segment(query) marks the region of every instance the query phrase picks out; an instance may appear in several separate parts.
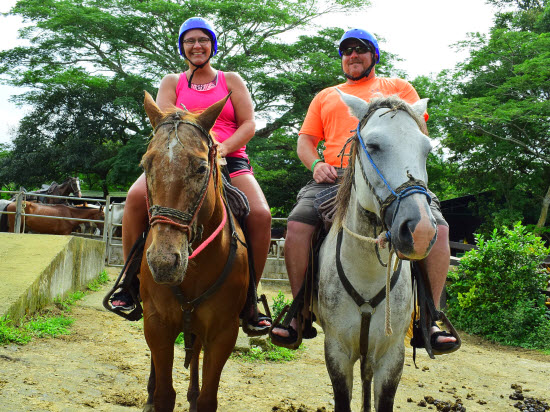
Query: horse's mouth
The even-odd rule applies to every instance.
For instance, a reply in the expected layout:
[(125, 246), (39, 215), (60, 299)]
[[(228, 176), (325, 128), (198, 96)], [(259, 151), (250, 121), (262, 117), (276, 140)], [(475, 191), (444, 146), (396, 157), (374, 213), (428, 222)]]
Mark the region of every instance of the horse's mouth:
[(147, 251), (146, 256), (154, 281), (159, 284), (172, 285), (179, 285), (184, 279), (188, 264), (187, 255), (183, 256), (183, 254), (179, 252), (166, 252), (152, 251), (150, 247)]

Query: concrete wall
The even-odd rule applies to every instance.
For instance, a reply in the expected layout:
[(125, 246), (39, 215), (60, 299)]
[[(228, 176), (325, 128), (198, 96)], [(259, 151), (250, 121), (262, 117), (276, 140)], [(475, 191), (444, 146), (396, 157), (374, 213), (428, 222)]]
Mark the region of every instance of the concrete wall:
[(12, 320), (16, 322), (26, 315), (30, 315), (53, 302), (55, 298), (63, 299), (73, 292), (79, 290), (84, 290), (89, 283), (99, 275), (104, 268), (105, 256), (105, 243), (101, 241), (70, 236), (0, 233), (0, 316), (9, 315)]

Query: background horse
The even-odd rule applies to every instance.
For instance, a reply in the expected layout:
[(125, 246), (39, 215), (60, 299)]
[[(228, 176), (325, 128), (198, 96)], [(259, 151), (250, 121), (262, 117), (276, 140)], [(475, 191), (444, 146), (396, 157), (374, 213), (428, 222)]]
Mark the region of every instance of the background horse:
[[(140, 273), (140, 294), (143, 301), (144, 332), (152, 357), (148, 389), (149, 396), (144, 411), (173, 411), (176, 396), (172, 383), (172, 372), (175, 340), (180, 332), (184, 332), (186, 351), (185, 367), (190, 363), (190, 381), (187, 395), (191, 411), (207, 412), (217, 410), (217, 393), (221, 372), (235, 344), (239, 326), (239, 314), (245, 302), (249, 278), (246, 248), (237, 239), (245, 239), (238, 225), (232, 229), (233, 218), (222, 197), (222, 181), (217, 161), (216, 146), (209, 132), (227, 99), (220, 101), (198, 115), (178, 110), (172, 113), (162, 113), (149, 94), (145, 93), (145, 109), (155, 132), (141, 163), (146, 174), (150, 226)], [(199, 354), (203, 347), (202, 388), (199, 389)]]
[[(69, 196), (70, 194), (74, 194), (78, 197), (81, 197), (81, 192), (79, 178), (77, 177), (68, 177), (63, 183), (59, 184), (53, 182), (47, 189), (45, 194), (59, 196)], [(67, 203), (67, 199), (51, 198), (41, 198), (43, 203), (52, 204), (56, 204)]]
[[(24, 207), (24, 214), (22, 217), (22, 225), (24, 225), (26, 231), (31, 231), (35, 233), (48, 234), (69, 235), (83, 222), (76, 220), (54, 219), (44, 217), (26, 216), (30, 214), (34, 215), (64, 217), (76, 219), (104, 220), (104, 213), (102, 207), (98, 209), (94, 208), (72, 207), (64, 205), (49, 205), (26, 201)], [(14, 232), (15, 215), (11, 214), (8, 217), (9, 232)], [(6, 211), (12, 212), (16, 212), (16, 202), (8, 204)], [(103, 223), (94, 223), (98, 228), (103, 229)]]
[[(27, 192), (26, 196), (26, 200), (31, 201), (37, 201), (41, 203), (52, 204), (61, 204), (68, 203), (66, 199), (53, 198), (41, 196), (39, 195), (69, 196), (74, 193), (77, 197), (81, 197), (80, 181), (78, 177), (68, 177), (63, 183), (59, 184), (54, 181), (49, 185), (42, 185), (42, 189), (35, 191)], [(15, 197), (10, 200), (15, 200)]]
[[(350, 162), (337, 197), (339, 204), (336, 219), (320, 250), (319, 262), (320, 274), (317, 314), (325, 335), (325, 357), (334, 392), (336, 412), (350, 411), (353, 380), (353, 365), (360, 358), (364, 412), (371, 409), (371, 382), (374, 382), (375, 411), (391, 411), (404, 363), (404, 338), (410, 323), (413, 305), (409, 262), (398, 263), (387, 250), (380, 254), (372, 237), (383, 226), (391, 232), (391, 245), (400, 256), (409, 259), (421, 259), (427, 255), (435, 239), (437, 227), (429, 207), (429, 196), (426, 192), (427, 173), (425, 165), (430, 146), (429, 140), (421, 130), (425, 125), (420, 117), (426, 109), (427, 99), (423, 99), (411, 107), (396, 97), (373, 100), (370, 105), (358, 98), (341, 93), (352, 114), (362, 121), (351, 147)], [(376, 305), (385, 301), (385, 307)]]

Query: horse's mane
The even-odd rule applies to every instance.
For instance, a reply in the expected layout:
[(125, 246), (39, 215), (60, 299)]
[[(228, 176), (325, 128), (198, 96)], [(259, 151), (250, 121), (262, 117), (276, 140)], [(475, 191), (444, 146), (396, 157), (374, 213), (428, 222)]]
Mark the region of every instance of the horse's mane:
[[(350, 201), (351, 189), (353, 184), (355, 164), (358, 142), (357, 133), (346, 142), (340, 156), (349, 156), (349, 162), (341, 182), (336, 199), (337, 208), (334, 219), (334, 223), (339, 229), (347, 212), (347, 209)], [(363, 127), (365, 123), (369, 120), (373, 113), (379, 109), (386, 108), (390, 111), (394, 112), (401, 110), (407, 113), (414, 119), (422, 133), (428, 136), (428, 132), (426, 122), (414, 112), (409, 104), (397, 96), (392, 94), (392, 96), (375, 98), (370, 101), (368, 110), (364, 117), (360, 121), (360, 127)], [(345, 147), (349, 144), (350, 146), (349, 154), (345, 154)]]

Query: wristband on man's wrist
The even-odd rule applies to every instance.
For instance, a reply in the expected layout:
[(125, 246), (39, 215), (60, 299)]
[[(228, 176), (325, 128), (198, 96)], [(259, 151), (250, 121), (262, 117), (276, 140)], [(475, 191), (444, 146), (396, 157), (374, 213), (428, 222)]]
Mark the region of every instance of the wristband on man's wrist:
[(322, 160), (318, 158), (319, 159), (314, 160), (310, 168), (313, 173), (316, 164), (322, 161)]

